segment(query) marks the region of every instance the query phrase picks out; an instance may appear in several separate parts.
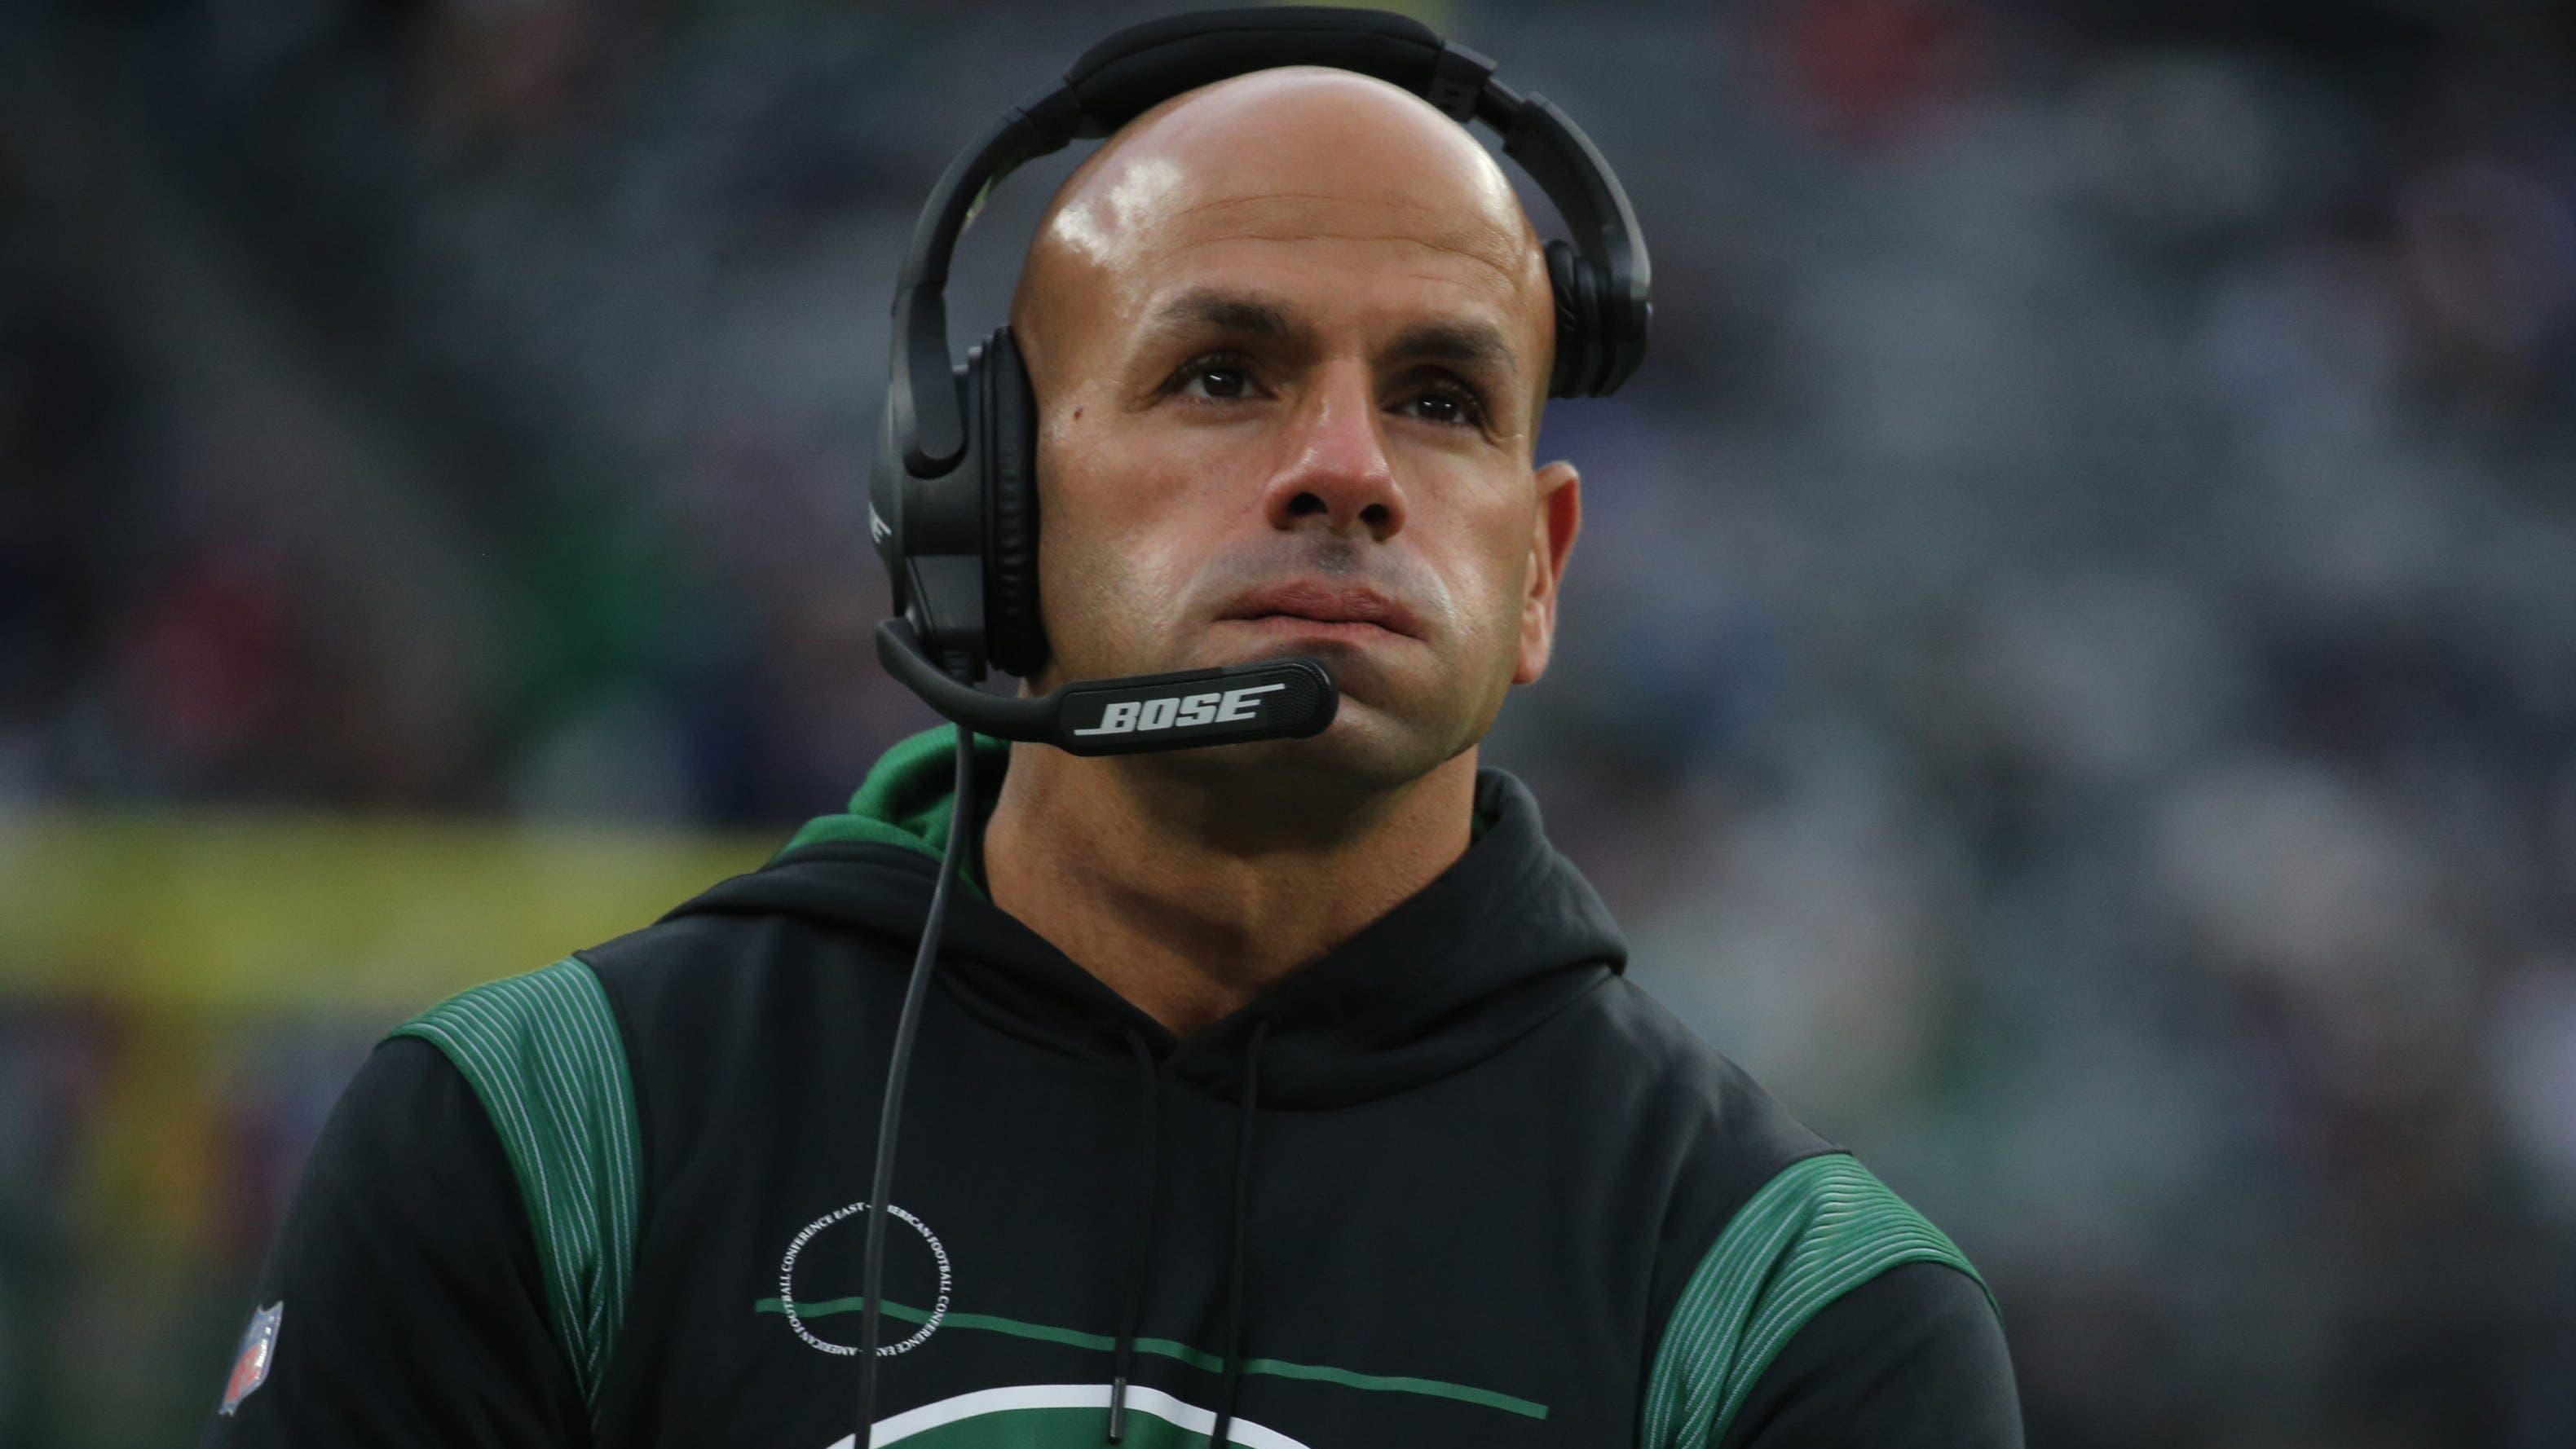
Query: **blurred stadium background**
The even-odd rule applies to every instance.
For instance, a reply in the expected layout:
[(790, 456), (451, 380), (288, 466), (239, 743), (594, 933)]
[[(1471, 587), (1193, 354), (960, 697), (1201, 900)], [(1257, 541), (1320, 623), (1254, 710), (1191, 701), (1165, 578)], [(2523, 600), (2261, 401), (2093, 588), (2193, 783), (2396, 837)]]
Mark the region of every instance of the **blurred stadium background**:
[[(1552, 409), (1542, 453), (1578, 459), (1590, 485), (1555, 672), (1509, 706), (1489, 755), (1534, 782), (1554, 832), (1630, 926), (1640, 979), (1954, 1232), (2000, 1293), (2038, 1446), (2566, 1446), (2576, 1443), (2576, 179), (2576, 24), (2540, 0), (1781, 0), (1624, 6), (1468, 0), (1416, 8), (1572, 111), (1623, 172), (1654, 246), (1655, 357), (1619, 399)], [(861, 500), (896, 247), (951, 147), (1141, 5), (696, 5), (532, 0), (0, 5), (0, 1445), (137, 1447), (184, 1441), (217, 1396), (258, 1256), (335, 1091), (382, 1029), (447, 992), (622, 931), (764, 854), (928, 716), (878, 674), (865, 639), (885, 600)], [(1021, 244), (1061, 165), (1013, 183), (966, 246), (962, 327), (996, 323)]]

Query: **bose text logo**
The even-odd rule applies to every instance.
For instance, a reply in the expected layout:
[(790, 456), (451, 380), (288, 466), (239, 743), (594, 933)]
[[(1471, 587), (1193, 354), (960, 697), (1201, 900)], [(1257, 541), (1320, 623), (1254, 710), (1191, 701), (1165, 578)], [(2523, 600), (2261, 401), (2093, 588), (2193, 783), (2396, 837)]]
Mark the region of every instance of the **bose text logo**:
[(1289, 687), (1285, 683), (1276, 682), (1217, 693), (1112, 702), (1107, 708), (1098, 726), (1070, 731), (1077, 737), (1155, 731), (1253, 719), (1258, 710), (1253, 697)]

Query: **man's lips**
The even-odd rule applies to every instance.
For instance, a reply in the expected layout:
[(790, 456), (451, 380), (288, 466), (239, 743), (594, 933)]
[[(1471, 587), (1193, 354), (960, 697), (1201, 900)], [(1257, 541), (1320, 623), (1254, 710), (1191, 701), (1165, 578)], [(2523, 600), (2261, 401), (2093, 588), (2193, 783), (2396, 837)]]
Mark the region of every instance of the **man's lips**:
[(1303, 622), (1330, 625), (1365, 625), (1410, 637), (1420, 637), (1418, 621), (1405, 605), (1367, 588), (1299, 580), (1265, 586), (1238, 598), (1218, 616), (1225, 620)]

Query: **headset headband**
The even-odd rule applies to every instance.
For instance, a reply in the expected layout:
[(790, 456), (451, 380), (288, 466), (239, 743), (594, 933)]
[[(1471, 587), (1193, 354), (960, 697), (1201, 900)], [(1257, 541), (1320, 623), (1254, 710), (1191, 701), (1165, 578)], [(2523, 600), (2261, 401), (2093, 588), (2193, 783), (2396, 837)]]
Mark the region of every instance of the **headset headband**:
[(1083, 53), (1061, 81), (1009, 111), (951, 163), (926, 202), (901, 271), (894, 303), (888, 415), (903, 464), (917, 477), (935, 477), (955, 466), (967, 448), (952, 372), (944, 293), (955, 245), (978, 198), (1013, 168), (1079, 140), (1105, 137), (1161, 101), (1217, 80), (1279, 66), (1318, 65), (1366, 74), (1411, 91), (1457, 121), (1483, 120), (1562, 214), (1578, 253), (1606, 278), (1604, 302), (1591, 324), (1606, 328), (1593, 369), (1559, 392), (1599, 396), (1618, 387), (1643, 360), (1649, 289), (1649, 263), (1631, 204), (1599, 151), (1564, 113), (1539, 95), (1522, 96), (1493, 78), (1494, 62), (1399, 14), (1319, 7), (1280, 7), (1168, 17), (1122, 30)]

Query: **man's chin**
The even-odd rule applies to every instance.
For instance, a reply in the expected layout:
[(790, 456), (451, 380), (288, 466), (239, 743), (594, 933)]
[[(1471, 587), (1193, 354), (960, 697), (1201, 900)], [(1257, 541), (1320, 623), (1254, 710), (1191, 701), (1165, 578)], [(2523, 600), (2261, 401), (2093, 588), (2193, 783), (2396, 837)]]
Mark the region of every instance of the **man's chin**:
[(1364, 795), (1410, 783), (1453, 753), (1430, 746), (1419, 727), (1393, 716), (1346, 688), (1333, 722), (1315, 736), (1266, 740), (1131, 757), (1167, 768), (1175, 775), (1210, 781), (1223, 775), (1266, 791), (1288, 789)]
[(1342, 699), (1384, 709), (1403, 694), (1422, 688), (1422, 682), (1412, 677), (1430, 662), (1426, 651), (1408, 639), (1400, 646), (1386, 642), (1321, 636), (1312, 633), (1262, 639), (1224, 641), (1230, 646), (1214, 652), (1211, 662), (1230, 666), (1302, 656), (1320, 662), (1331, 674)]

